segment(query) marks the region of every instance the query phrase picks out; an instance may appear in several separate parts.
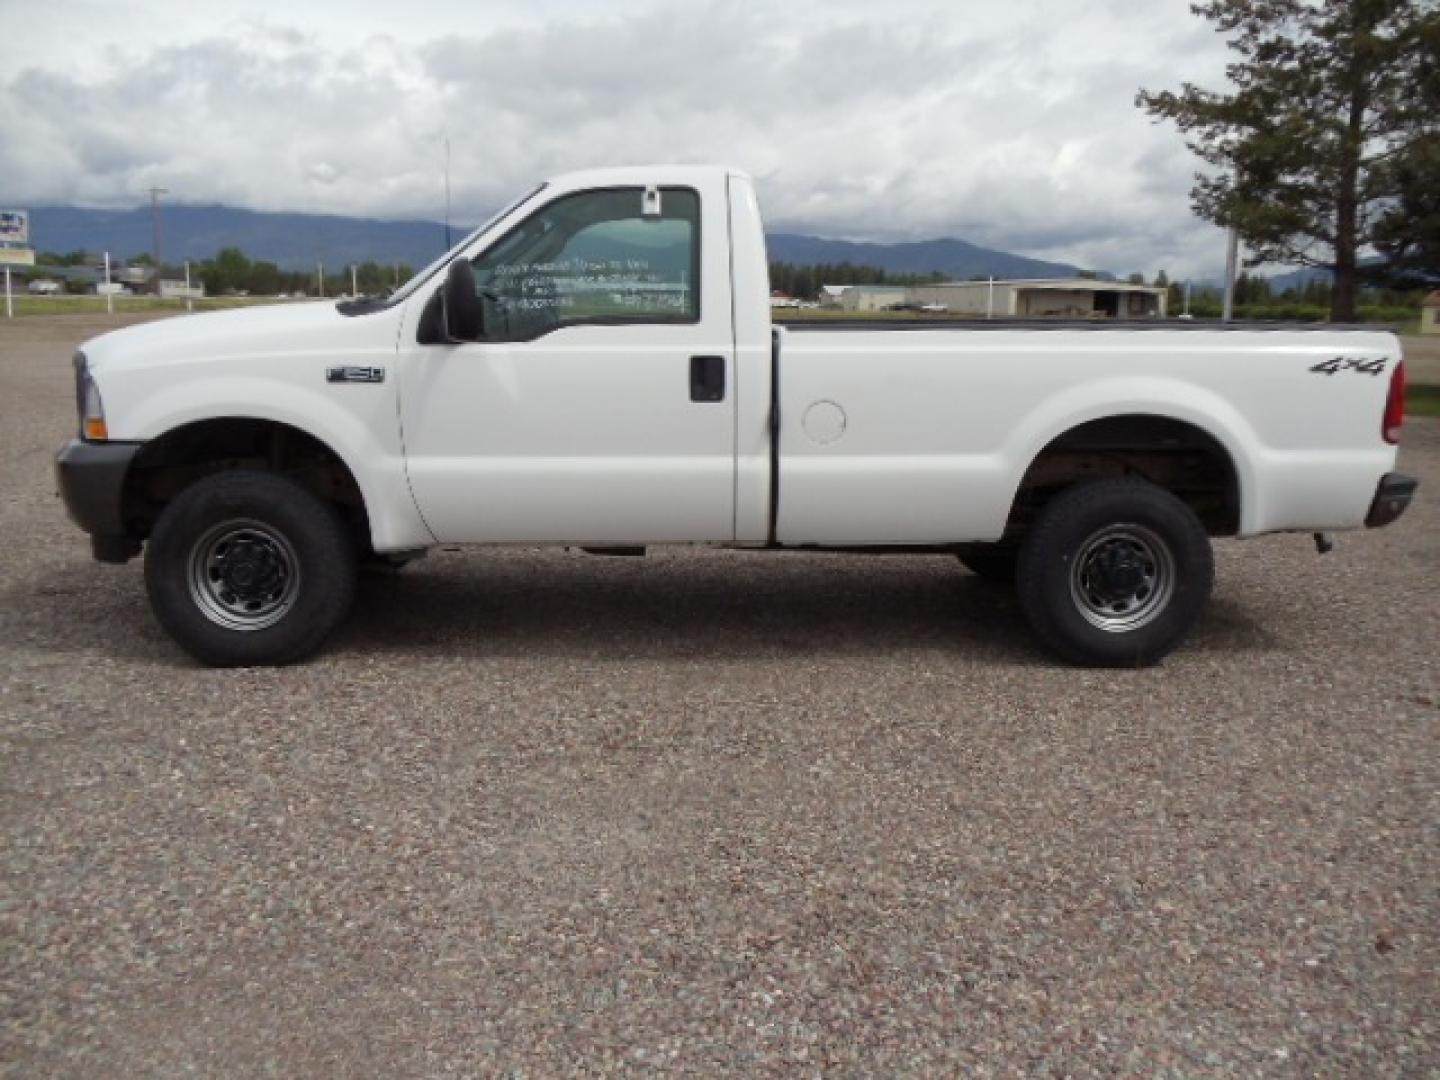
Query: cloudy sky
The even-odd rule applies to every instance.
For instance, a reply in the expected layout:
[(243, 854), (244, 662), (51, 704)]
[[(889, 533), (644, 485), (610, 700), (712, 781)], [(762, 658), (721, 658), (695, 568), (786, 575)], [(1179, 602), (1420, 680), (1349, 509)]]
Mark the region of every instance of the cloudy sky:
[(734, 163), (755, 175), (771, 227), (853, 239), (896, 240), (948, 237), (1122, 273), (1218, 274), (1224, 238), (1189, 212), (1188, 191), (1196, 164), (1172, 128), (1153, 125), (1132, 103), (1137, 88), (1175, 87), (1185, 78), (1220, 87), (1226, 55), (1223, 42), (1178, 0), (412, 0), (381, 4), (357, 0), (184, 0), (0, 0), (7, 47), (0, 81), (0, 203), (134, 207), (151, 184), (168, 188), (173, 200), (397, 218), (442, 216), (444, 140), (449, 137), (455, 221), (474, 221), (541, 177), (577, 167), (655, 161)]

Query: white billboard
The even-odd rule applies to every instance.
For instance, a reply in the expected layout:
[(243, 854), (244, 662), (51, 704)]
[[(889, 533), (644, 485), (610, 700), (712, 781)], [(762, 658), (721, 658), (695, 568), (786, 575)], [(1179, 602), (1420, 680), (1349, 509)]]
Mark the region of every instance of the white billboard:
[(0, 210), (0, 242), (18, 244), (27, 244), (29, 239), (29, 231), (28, 212), (20, 210)]

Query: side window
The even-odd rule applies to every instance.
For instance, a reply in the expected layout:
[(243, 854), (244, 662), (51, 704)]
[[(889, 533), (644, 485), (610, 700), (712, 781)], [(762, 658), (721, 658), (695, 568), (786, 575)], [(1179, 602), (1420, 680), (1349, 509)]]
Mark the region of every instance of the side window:
[(528, 340), (558, 326), (589, 322), (608, 323), (696, 322), (699, 318), (699, 197), (688, 188), (661, 188), (660, 214), (642, 214), (643, 189), (637, 187), (586, 192), (557, 199), (528, 218), (474, 261), (475, 282), (483, 303), (487, 340)]

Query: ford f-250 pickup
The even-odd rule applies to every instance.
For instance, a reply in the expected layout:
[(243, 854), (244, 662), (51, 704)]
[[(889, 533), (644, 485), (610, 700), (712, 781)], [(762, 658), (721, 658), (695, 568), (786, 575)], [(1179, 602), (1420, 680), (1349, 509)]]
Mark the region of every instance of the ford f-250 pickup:
[(192, 655), (212, 665), (286, 663), (313, 653), (348, 612), (361, 562), (401, 562), (435, 544), (564, 544), (612, 554), (677, 543), (787, 549), (952, 552), (978, 574), (1016, 582), (1020, 606), (1041, 640), (1066, 661), (1095, 665), (1151, 664), (1173, 649), (1195, 622), (1213, 586), (1211, 538), (1384, 526), (1408, 506), (1416, 482), (1393, 472), (1403, 407), (1404, 370), (1396, 337), (1367, 328), (1036, 322), (771, 324), (763, 230), (751, 179), (726, 168), (661, 166), (579, 172), (538, 186), (392, 295), (190, 316), (125, 329), (87, 342), (75, 358), (80, 432), (56, 460), (61, 496), (102, 561), (123, 561), (145, 550), (145, 585), (158, 622)]

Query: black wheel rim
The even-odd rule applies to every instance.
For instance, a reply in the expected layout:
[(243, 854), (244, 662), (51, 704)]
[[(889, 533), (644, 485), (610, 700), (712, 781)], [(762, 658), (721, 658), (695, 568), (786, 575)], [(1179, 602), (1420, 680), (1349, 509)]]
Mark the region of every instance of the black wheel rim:
[(189, 560), (188, 582), (191, 599), (206, 618), (216, 625), (235, 631), (258, 631), (273, 626), (285, 617), (297, 599), (300, 583), (299, 561), (294, 549), (286, 537), (271, 526), (249, 519), (236, 519), (213, 526), (192, 545)]

